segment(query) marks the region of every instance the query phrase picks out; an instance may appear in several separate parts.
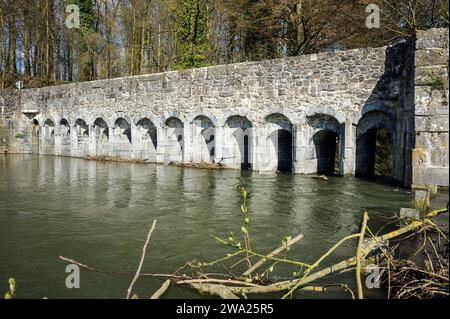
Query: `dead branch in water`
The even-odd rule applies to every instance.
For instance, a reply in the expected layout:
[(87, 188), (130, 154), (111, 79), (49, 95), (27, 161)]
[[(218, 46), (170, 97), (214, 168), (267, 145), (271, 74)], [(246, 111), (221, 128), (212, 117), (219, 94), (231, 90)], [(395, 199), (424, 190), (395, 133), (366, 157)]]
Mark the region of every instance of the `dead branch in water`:
[[(104, 274), (113, 275), (132, 277), (136, 275), (132, 273), (121, 272), (106, 270), (102, 270), (79, 262), (73, 259), (70, 259), (63, 256), (59, 256), (59, 259), (70, 264), (74, 264), (85, 270), (96, 272)], [(180, 276), (173, 274), (168, 274), (146, 273), (141, 273), (140, 272), (139, 277), (145, 277), (162, 278), (185, 279), (186, 279), (186, 276)]]
[(287, 242), (286, 245), (283, 245), (273, 251), (267, 255), (267, 258), (263, 258), (261, 259), (241, 275), (244, 276), (248, 276), (250, 275), (268, 261), (268, 259), (273, 257), (279, 254), (290, 247), (291, 246), (296, 243), (304, 237), (303, 234), (300, 234), (293, 239), (292, 239)]
[(166, 280), (160, 288), (152, 295), (150, 299), (158, 299), (166, 292), (169, 287), (171, 282), (170, 280)]
[(147, 236), (147, 238), (144, 245), (142, 249), (142, 253), (140, 262), (138, 268), (134, 277), (127, 291), (127, 294), (126, 299), (129, 299), (134, 285), (139, 277), (146, 254), (146, 250), (152, 234), (156, 226), (156, 224), (157, 220), (154, 220), (150, 230)]
[(362, 250), (362, 246), (367, 225), (368, 217), (368, 216), (367, 212), (364, 212), (362, 224), (357, 248), (356, 257), (356, 276), (358, 291), (358, 297), (359, 299), (363, 299), (363, 290), (361, 280), (361, 268)]
[[(431, 212), (421, 220), (414, 220), (407, 225), (383, 235), (370, 238), (364, 241), (364, 236), (367, 226), (368, 214), (364, 213), (360, 232), (347, 236), (334, 245), (312, 264), (289, 259), (285, 255), (283, 258), (275, 257), (303, 238), (301, 234), (293, 239), (289, 237), (283, 241), (283, 246), (278, 248), (267, 254), (258, 253), (252, 250), (249, 242), (243, 247), (232, 233), (228, 241), (215, 237), (219, 242), (238, 251), (230, 254), (225, 257), (209, 263), (187, 263), (186, 265), (192, 269), (201, 269), (195, 275), (187, 276), (160, 274), (146, 274), (141, 272), (147, 246), (156, 224), (156, 219), (149, 232), (143, 248), (140, 263), (127, 292), (127, 300), (131, 296), (132, 289), (138, 278), (148, 276), (169, 278), (151, 298), (159, 298), (170, 287), (170, 281), (174, 281), (178, 285), (185, 285), (191, 287), (200, 293), (213, 295), (228, 299), (235, 299), (241, 296), (247, 298), (247, 294), (260, 294), (282, 292), (287, 292), (283, 297), (292, 297), (295, 290), (318, 292), (325, 292), (329, 286), (337, 286), (349, 291), (354, 299), (354, 294), (346, 284), (339, 284), (320, 286), (311, 286), (310, 283), (336, 272), (356, 269), (358, 284), (358, 297), (362, 298), (361, 272), (363, 260), (384, 242), (390, 239), (397, 238), (410, 232), (417, 231), (434, 224), (430, 218), (449, 211), (446, 209)], [(390, 274), (390, 279), (395, 283), (398, 277), (412, 279), (395, 291), (395, 296), (400, 298), (421, 296), (418, 291), (423, 288), (429, 296), (448, 296), (448, 261), (440, 258), (435, 265), (430, 265), (430, 270), (419, 269), (410, 264), (401, 266), (399, 272)], [(242, 253), (249, 257), (259, 257), (259, 261), (252, 265), (239, 277), (231, 274), (226, 275), (216, 272), (204, 272), (203, 267), (210, 267), (229, 261), (236, 257), (241, 257)], [(359, 237), (356, 255), (333, 265), (314, 272), (337, 248), (345, 242)], [(271, 281), (267, 276), (279, 262), (298, 268), (298, 278), (282, 281)], [(63, 261), (76, 264), (89, 271), (130, 276), (132, 274), (107, 271), (103, 271), (67, 258), (60, 256)], [(255, 273), (267, 261), (274, 262), (268, 269), (249, 278), (248, 275)], [(412, 280), (413, 277), (408, 275), (413, 272), (423, 277), (423, 281)], [(446, 265), (446, 269), (441, 272), (432, 271)], [(431, 242), (434, 253), (439, 251)], [(243, 230), (244, 235), (248, 235), (248, 227)], [(250, 236), (244, 236), (244, 240), (249, 240)], [(245, 218), (248, 218), (248, 214), (244, 214)], [(414, 286), (415, 282), (421, 284)], [(224, 275), (229, 279), (223, 279)], [(245, 221), (247, 226), (249, 221)], [(391, 263), (392, 258), (388, 258)]]

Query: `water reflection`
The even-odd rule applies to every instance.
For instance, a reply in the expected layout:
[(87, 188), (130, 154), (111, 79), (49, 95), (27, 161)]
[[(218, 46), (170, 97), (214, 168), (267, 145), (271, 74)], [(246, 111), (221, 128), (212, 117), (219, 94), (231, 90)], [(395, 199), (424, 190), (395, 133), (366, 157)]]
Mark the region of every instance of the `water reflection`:
[[(158, 218), (157, 232), (151, 242), (151, 254), (143, 267), (147, 272), (172, 272), (188, 260), (196, 259), (209, 260), (229, 252), (216, 243), (209, 235), (228, 236), (229, 230), (239, 235), (242, 219), (240, 208), (240, 188), (245, 187), (249, 191), (250, 226), (252, 239), (257, 250), (268, 251), (279, 245), (284, 236), (303, 233), (305, 238), (290, 251), (297, 259), (312, 262), (340, 238), (357, 231), (363, 209), (375, 213), (370, 220), (370, 227), (375, 229), (400, 208), (411, 204), (411, 195), (403, 190), (393, 191), (392, 187), (346, 178), (330, 178), (329, 182), (296, 175), (258, 174), (253, 172), (228, 170), (219, 171), (186, 169), (167, 166), (93, 162), (79, 159), (17, 155), (0, 157), (0, 279), (15, 274), (22, 288), (22, 297), (72, 298), (77, 297), (105, 297), (122, 298), (129, 281), (125, 278), (112, 278), (84, 272), (83, 289), (75, 291), (64, 289), (65, 268), (57, 259), (57, 255), (65, 255), (102, 268), (133, 272), (140, 253), (142, 242), (153, 219)], [(160, 287), (160, 282), (156, 280), (147, 280), (140, 285), (138, 293), (146, 295)], [(354, 253), (353, 243), (349, 243), (336, 252), (329, 262)], [(173, 289), (169, 297), (194, 297), (189, 292)]]

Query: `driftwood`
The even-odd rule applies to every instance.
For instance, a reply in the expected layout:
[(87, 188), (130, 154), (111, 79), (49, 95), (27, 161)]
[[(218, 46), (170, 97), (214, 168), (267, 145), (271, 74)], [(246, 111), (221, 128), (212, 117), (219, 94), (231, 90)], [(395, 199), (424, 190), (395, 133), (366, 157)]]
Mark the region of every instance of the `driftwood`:
[(127, 294), (126, 299), (129, 299), (134, 285), (139, 277), (142, 267), (145, 258), (146, 250), (152, 234), (156, 226), (156, 224), (157, 220), (154, 220), (150, 230), (147, 236), (147, 238), (144, 245), (142, 249), (142, 253), (140, 262), (138, 268), (134, 277), (127, 291)]
[(160, 288), (152, 295), (150, 299), (158, 299), (166, 292), (169, 287), (171, 282), (170, 280), (166, 280)]

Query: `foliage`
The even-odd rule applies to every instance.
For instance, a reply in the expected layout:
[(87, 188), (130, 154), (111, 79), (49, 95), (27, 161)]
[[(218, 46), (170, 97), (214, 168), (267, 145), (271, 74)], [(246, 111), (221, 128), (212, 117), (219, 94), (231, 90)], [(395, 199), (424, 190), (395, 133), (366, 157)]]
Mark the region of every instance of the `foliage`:
[(11, 299), (15, 296), (16, 292), (16, 280), (14, 278), (10, 278), (8, 281), (9, 287), (9, 291), (5, 293), (4, 298), (5, 299)]
[(18, 139), (24, 139), (28, 136), (22, 132), (18, 132), (17, 134), (16, 132), (15, 138)]
[[(0, 83), (1, 89), (12, 88), (17, 79), (24, 79), (26, 87), (36, 87), (63, 83), (159, 72), (170, 70), (298, 55), (327, 51), (373, 46), (381, 46), (412, 35), (416, 30), (434, 27), (448, 27), (448, 2), (441, 0), (402, 0), (398, 1), (376, 0), (219, 0), (104, 0), (100, 1), (88, 0), (5, 0), (0, 2)], [(382, 10), (381, 28), (368, 30), (364, 23), (367, 16), (365, 9), (369, 3), (379, 4)], [(65, 7), (69, 4), (76, 4), (80, 7), (81, 29), (70, 29), (65, 26)]]
[(178, 61), (175, 67), (179, 69), (193, 68), (205, 66), (209, 63), (207, 62), (208, 46), (207, 36), (208, 10), (205, 0), (183, 0), (178, 2), (176, 10), (177, 22), (176, 34), (177, 42), (177, 59)]

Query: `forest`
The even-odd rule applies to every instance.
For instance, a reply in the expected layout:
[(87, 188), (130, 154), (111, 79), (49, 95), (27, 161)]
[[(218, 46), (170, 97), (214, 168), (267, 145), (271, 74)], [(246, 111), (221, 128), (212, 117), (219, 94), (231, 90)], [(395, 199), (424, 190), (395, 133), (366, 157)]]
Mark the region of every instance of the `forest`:
[[(13, 89), (16, 81), (22, 80), (27, 88), (153, 73), (222, 64), (268, 59), (369, 46), (374, 47), (390, 44), (410, 36), (417, 30), (438, 27), (449, 27), (449, 3), (445, 0), (265, 0), (31, 0), (0, 0), (0, 89)], [(366, 9), (369, 4), (376, 4), (380, 9), (380, 28), (368, 28), (365, 21), (370, 14)], [(79, 7), (80, 28), (69, 28), (65, 22), (72, 11), (67, 11), (67, 6), (73, 4)]]

